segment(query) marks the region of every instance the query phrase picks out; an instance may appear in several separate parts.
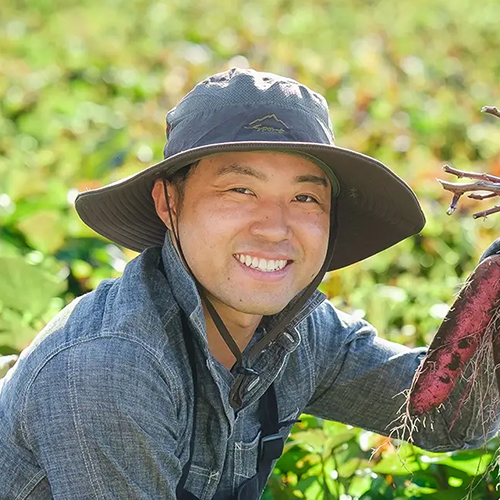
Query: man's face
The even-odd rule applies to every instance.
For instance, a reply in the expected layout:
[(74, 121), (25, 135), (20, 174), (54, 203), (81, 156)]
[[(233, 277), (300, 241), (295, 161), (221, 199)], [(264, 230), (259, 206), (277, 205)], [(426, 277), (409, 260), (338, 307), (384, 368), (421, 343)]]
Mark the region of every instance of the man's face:
[[(280, 311), (302, 290), (310, 283), (319, 271), (325, 259), (328, 240), (331, 197), (330, 182), (319, 167), (304, 157), (285, 153), (269, 152), (227, 152), (202, 159), (186, 182), (182, 207), (175, 206), (179, 195), (169, 186), (175, 224), (178, 220), (179, 239), (188, 265), (218, 310), (227, 307), (242, 313), (254, 315), (271, 315)], [(169, 227), (168, 214), (160, 208), (163, 191), (158, 180), (153, 193), (160, 216)]]

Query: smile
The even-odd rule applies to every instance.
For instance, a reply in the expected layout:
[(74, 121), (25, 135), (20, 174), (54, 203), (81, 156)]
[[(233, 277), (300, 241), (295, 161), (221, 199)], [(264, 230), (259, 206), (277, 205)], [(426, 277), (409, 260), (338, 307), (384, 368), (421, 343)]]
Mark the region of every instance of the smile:
[(249, 255), (243, 254), (234, 254), (233, 256), (243, 264), (250, 268), (257, 269), (263, 272), (273, 272), (281, 270), (287, 265), (288, 261), (286, 260), (270, 260), (261, 258), (253, 257)]

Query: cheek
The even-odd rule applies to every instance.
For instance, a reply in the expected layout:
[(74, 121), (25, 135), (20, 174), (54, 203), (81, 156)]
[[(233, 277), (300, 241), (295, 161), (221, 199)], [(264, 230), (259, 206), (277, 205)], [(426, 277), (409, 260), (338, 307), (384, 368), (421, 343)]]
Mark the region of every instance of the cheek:
[(302, 225), (304, 233), (307, 233), (307, 237), (310, 246), (313, 245), (317, 246), (319, 251), (322, 248), (327, 246), (328, 242), (330, 226), (329, 225), (329, 218), (322, 214), (323, 215), (312, 216), (305, 218)]
[(215, 202), (205, 202), (201, 201), (192, 205), (180, 214), (179, 223), (179, 228), (181, 232), (183, 241), (189, 244), (190, 252), (194, 254), (204, 254), (205, 258), (213, 260), (217, 254), (212, 253), (217, 249), (220, 254), (221, 247), (230, 243), (231, 239), (245, 227), (247, 215), (234, 208), (230, 209)]
[(324, 262), (327, 253), (330, 227), (329, 218), (325, 218), (324, 216), (319, 216), (307, 224), (303, 233), (303, 245), (305, 252), (308, 257), (309, 267), (313, 275), (317, 274)]

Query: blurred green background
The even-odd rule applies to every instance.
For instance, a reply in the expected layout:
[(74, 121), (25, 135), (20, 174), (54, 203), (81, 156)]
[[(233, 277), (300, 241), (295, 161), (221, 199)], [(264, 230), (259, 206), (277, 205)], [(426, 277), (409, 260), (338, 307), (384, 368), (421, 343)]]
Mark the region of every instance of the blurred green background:
[[(479, 113), (483, 105), (500, 105), (498, 85), (500, 78), (500, 2), (496, 0), (422, 0), (418, 3), (362, 0), (271, 0), (261, 1), (169, 0), (158, 2), (139, 0), (3, 0), (0, 17), (0, 355), (19, 354), (51, 317), (75, 297), (94, 289), (102, 279), (120, 276), (126, 263), (137, 254), (104, 240), (82, 224), (72, 207), (77, 192), (116, 181), (162, 159), (166, 112), (199, 81), (213, 73), (237, 66), (269, 71), (295, 78), (328, 98), (337, 144), (378, 158), (406, 180), (418, 194), (428, 221), (423, 232), (372, 258), (328, 276), (322, 286), (336, 306), (371, 321), (385, 338), (411, 346), (428, 344), (458, 290), (476, 264), (481, 253), (500, 232), (500, 215), (474, 221), (470, 215), (495, 203), (464, 200), (452, 218), (444, 214), (451, 198), (434, 179), (447, 177), (440, 169), (445, 161), (461, 169), (500, 175), (500, 125), (494, 117)], [(265, 499), (426, 499), (497, 498), (498, 469), (481, 477), (499, 442), (494, 440), (480, 450), (447, 454), (430, 454), (409, 445), (400, 445), (362, 430), (305, 416), (302, 424), (296, 426), (265, 492)]]

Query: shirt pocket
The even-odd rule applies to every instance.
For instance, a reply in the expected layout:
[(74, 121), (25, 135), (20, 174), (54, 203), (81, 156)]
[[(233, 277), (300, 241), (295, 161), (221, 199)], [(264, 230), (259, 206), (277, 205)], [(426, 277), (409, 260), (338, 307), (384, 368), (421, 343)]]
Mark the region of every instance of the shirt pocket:
[(235, 476), (239, 476), (236, 482), (241, 482), (242, 478), (251, 478), (257, 473), (257, 466), (259, 446), (259, 442), (261, 435), (261, 430), (259, 430), (256, 436), (251, 441), (247, 442), (239, 441), (235, 442), (235, 451), (234, 455), (235, 471)]
[[(247, 479), (252, 477), (257, 473), (257, 469), (259, 456), (259, 441), (263, 431), (259, 430), (253, 439), (246, 441), (235, 441), (234, 460), (234, 470), (237, 483), (241, 483), (243, 479)], [(295, 420), (301, 412), (296, 407), (290, 414), (280, 420), (282, 422), (290, 422), (289, 424), (280, 428), (279, 433), (283, 437), (283, 441), (286, 441)]]
[(219, 480), (219, 472), (210, 470), (206, 468), (191, 464), (186, 482), (186, 489), (195, 494), (195, 496), (201, 500), (212, 498), (217, 488)]

